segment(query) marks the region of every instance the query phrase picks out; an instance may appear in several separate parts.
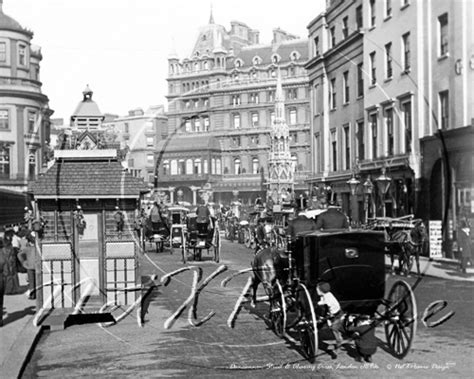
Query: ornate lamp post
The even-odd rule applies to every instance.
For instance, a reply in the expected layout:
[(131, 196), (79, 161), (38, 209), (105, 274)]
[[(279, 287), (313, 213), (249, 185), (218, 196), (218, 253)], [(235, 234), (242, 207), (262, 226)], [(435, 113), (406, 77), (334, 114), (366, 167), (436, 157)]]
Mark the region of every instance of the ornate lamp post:
[(360, 181), (356, 178), (354, 174), (353, 174), (351, 178), (346, 182), (349, 186), (351, 195), (353, 196), (356, 195), (357, 190), (360, 183)]
[(354, 172), (353, 171), (351, 179), (346, 182), (348, 185), (350, 189), (351, 197), (350, 216), (353, 222), (359, 223), (359, 215), (357, 209), (357, 200), (356, 195), (358, 187), (360, 183), (360, 182), (356, 177)]
[(388, 190), (390, 186), (391, 180), (391, 178), (386, 175), (386, 169), (384, 166), (382, 169), (382, 174), (378, 177), (375, 179), (377, 184), (378, 190), (381, 195), (382, 205), (382, 216), (385, 217), (386, 215), (385, 197)]
[(370, 179), (370, 175), (363, 184), (363, 189), (365, 197), (365, 222), (367, 222), (369, 214), (369, 210), (370, 198), (372, 194), (373, 190), (373, 184), (371, 180)]

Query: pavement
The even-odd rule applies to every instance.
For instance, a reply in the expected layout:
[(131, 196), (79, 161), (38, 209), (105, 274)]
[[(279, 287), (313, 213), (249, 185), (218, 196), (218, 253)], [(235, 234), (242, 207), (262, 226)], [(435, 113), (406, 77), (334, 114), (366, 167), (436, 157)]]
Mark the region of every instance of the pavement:
[[(21, 378), (24, 370), (29, 360), (34, 349), (42, 334), (43, 328), (39, 327), (33, 325), (33, 319), (36, 307), (36, 302), (27, 298), (26, 293), (26, 274), (19, 274), (21, 285), (24, 293), (13, 295), (5, 295), (4, 300), (4, 314), (3, 318), (4, 324), (0, 329), (0, 379)], [(428, 276), (451, 280), (469, 282), (474, 282), (474, 268), (469, 268), (466, 274), (459, 272), (459, 261), (448, 259), (441, 259), (431, 260), (425, 257), (420, 257), (420, 268), (423, 275)], [(385, 264), (391, 264), (388, 257)]]

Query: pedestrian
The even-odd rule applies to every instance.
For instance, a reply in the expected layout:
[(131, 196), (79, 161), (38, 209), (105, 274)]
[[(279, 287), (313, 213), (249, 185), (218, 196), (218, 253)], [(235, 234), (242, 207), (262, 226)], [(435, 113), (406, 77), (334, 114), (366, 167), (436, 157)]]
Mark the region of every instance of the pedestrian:
[(458, 228), (457, 235), (459, 249), (461, 252), (460, 270), (462, 273), (466, 273), (468, 264), (471, 260), (472, 249), (470, 235), (470, 230), (469, 225), (466, 220), (460, 220), (458, 224)]
[(28, 281), (28, 288), (27, 295), (29, 299), (36, 299), (36, 282), (35, 259), (36, 252), (35, 239), (35, 232), (29, 232), (26, 236), (26, 245), (19, 254), (19, 258), (23, 266), (26, 270)]
[(297, 217), (290, 221), (287, 230), (287, 236), (291, 237), (292, 243), (295, 239), (299, 232), (311, 231), (316, 230), (316, 224), (312, 219), (307, 217), (304, 211), (300, 211)]
[(4, 302), (5, 286), (5, 280), (4, 271), (6, 267), (7, 263), (5, 254), (4, 245), (3, 239), (0, 239), (0, 327), (4, 326), (3, 325), (3, 306)]
[(361, 358), (362, 358), (367, 362), (372, 362), (372, 355), (376, 352), (378, 343), (375, 334), (375, 325), (373, 325), (368, 315), (361, 315), (355, 320), (353, 325), (349, 325), (347, 328), (348, 331), (353, 332), (352, 338), (353, 338), (355, 343), (356, 349)]
[(20, 287), (18, 273), (17, 268), (18, 263), (18, 259), (15, 253), (12, 245), (12, 241), (14, 233), (12, 229), (5, 230), (4, 239), (4, 243), (3, 252), (6, 262), (3, 272), (4, 278), (5, 294), (18, 294), (20, 291)]
[(114, 220), (116, 224), (116, 230), (118, 233), (119, 237), (121, 237), (123, 231), (124, 225), (124, 216), (119, 207), (117, 205), (115, 208)]
[(316, 230), (327, 229), (345, 229), (349, 228), (349, 224), (346, 215), (339, 210), (335, 202), (330, 202), (327, 210), (319, 215), (318, 216), (316, 222)]
[(342, 324), (343, 313), (339, 302), (334, 295), (330, 292), (331, 288), (329, 283), (325, 282), (319, 282), (316, 287), (317, 293), (320, 297), (318, 304), (320, 306), (327, 306), (327, 322), (334, 335), (336, 342), (335, 349), (339, 348), (342, 344), (343, 341), (341, 333), (342, 329), (343, 329)]

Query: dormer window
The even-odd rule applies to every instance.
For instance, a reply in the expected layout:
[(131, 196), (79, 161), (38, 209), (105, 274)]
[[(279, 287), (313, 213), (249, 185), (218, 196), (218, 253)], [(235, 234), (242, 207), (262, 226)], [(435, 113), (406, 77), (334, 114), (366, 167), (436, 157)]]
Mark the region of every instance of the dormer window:
[(280, 60), (280, 57), (276, 54), (274, 54), (271, 59), (271, 60), (273, 64), (277, 64)]
[(237, 68), (241, 68), (243, 65), (243, 64), (242, 60), (238, 59), (237, 59), (234, 64), (235, 64), (236, 69)]
[(257, 56), (255, 56), (252, 61), (253, 65), (259, 65), (261, 62), (261, 58)]
[(202, 41), (206, 41), (207, 40), (207, 36), (205, 35), (202, 36)]
[(298, 52), (295, 51), (290, 54), (290, 58), (293, 62), (294, 61), (298, 60), (300, 56)]

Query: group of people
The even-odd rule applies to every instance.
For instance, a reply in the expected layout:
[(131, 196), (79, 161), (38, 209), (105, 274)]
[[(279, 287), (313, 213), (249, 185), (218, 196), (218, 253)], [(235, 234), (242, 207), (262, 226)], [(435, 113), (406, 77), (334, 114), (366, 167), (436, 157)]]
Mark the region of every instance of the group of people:
[(3, 315), (4, 295), (13, 295), (21, 293), (22, 289), (20, 285), (19, 274), (27, 274), (28, 290), (25, 294), (33, 301), (36, 297), (35, 291), (36, 287), (35, 259), (36, 249), (35, 243), (36, 233), (27, 227), (27, 225), (21, 227), (16, 225), (5, 230), (3, 238), (0, 241), (0, 306), (1, 310), (0, 319), (0, 326), (3, 326)]
[[(334, 203), (331, 203), (326, 210), (317, 216), (316, 220), (307, 217), (305, 210), (300, 209), (296, 217), (289, 221), (286, 230), (286, 236), (289, 236), (293, 242), (299, 233), (307, 231), (314, 231), (319, 230), (321, 231), (333, 229), (345, 229), (349, 228), (349, 223), (345, 214), (341, 212), (338, 206)], [(256, 252), (263, 248), (271, 245), (269, 240), (272, 230), (272, 226), (267, 221), (266, 217), (261, 216), (258, 220), (258, 224), (255, 233), (255, 238)]]

